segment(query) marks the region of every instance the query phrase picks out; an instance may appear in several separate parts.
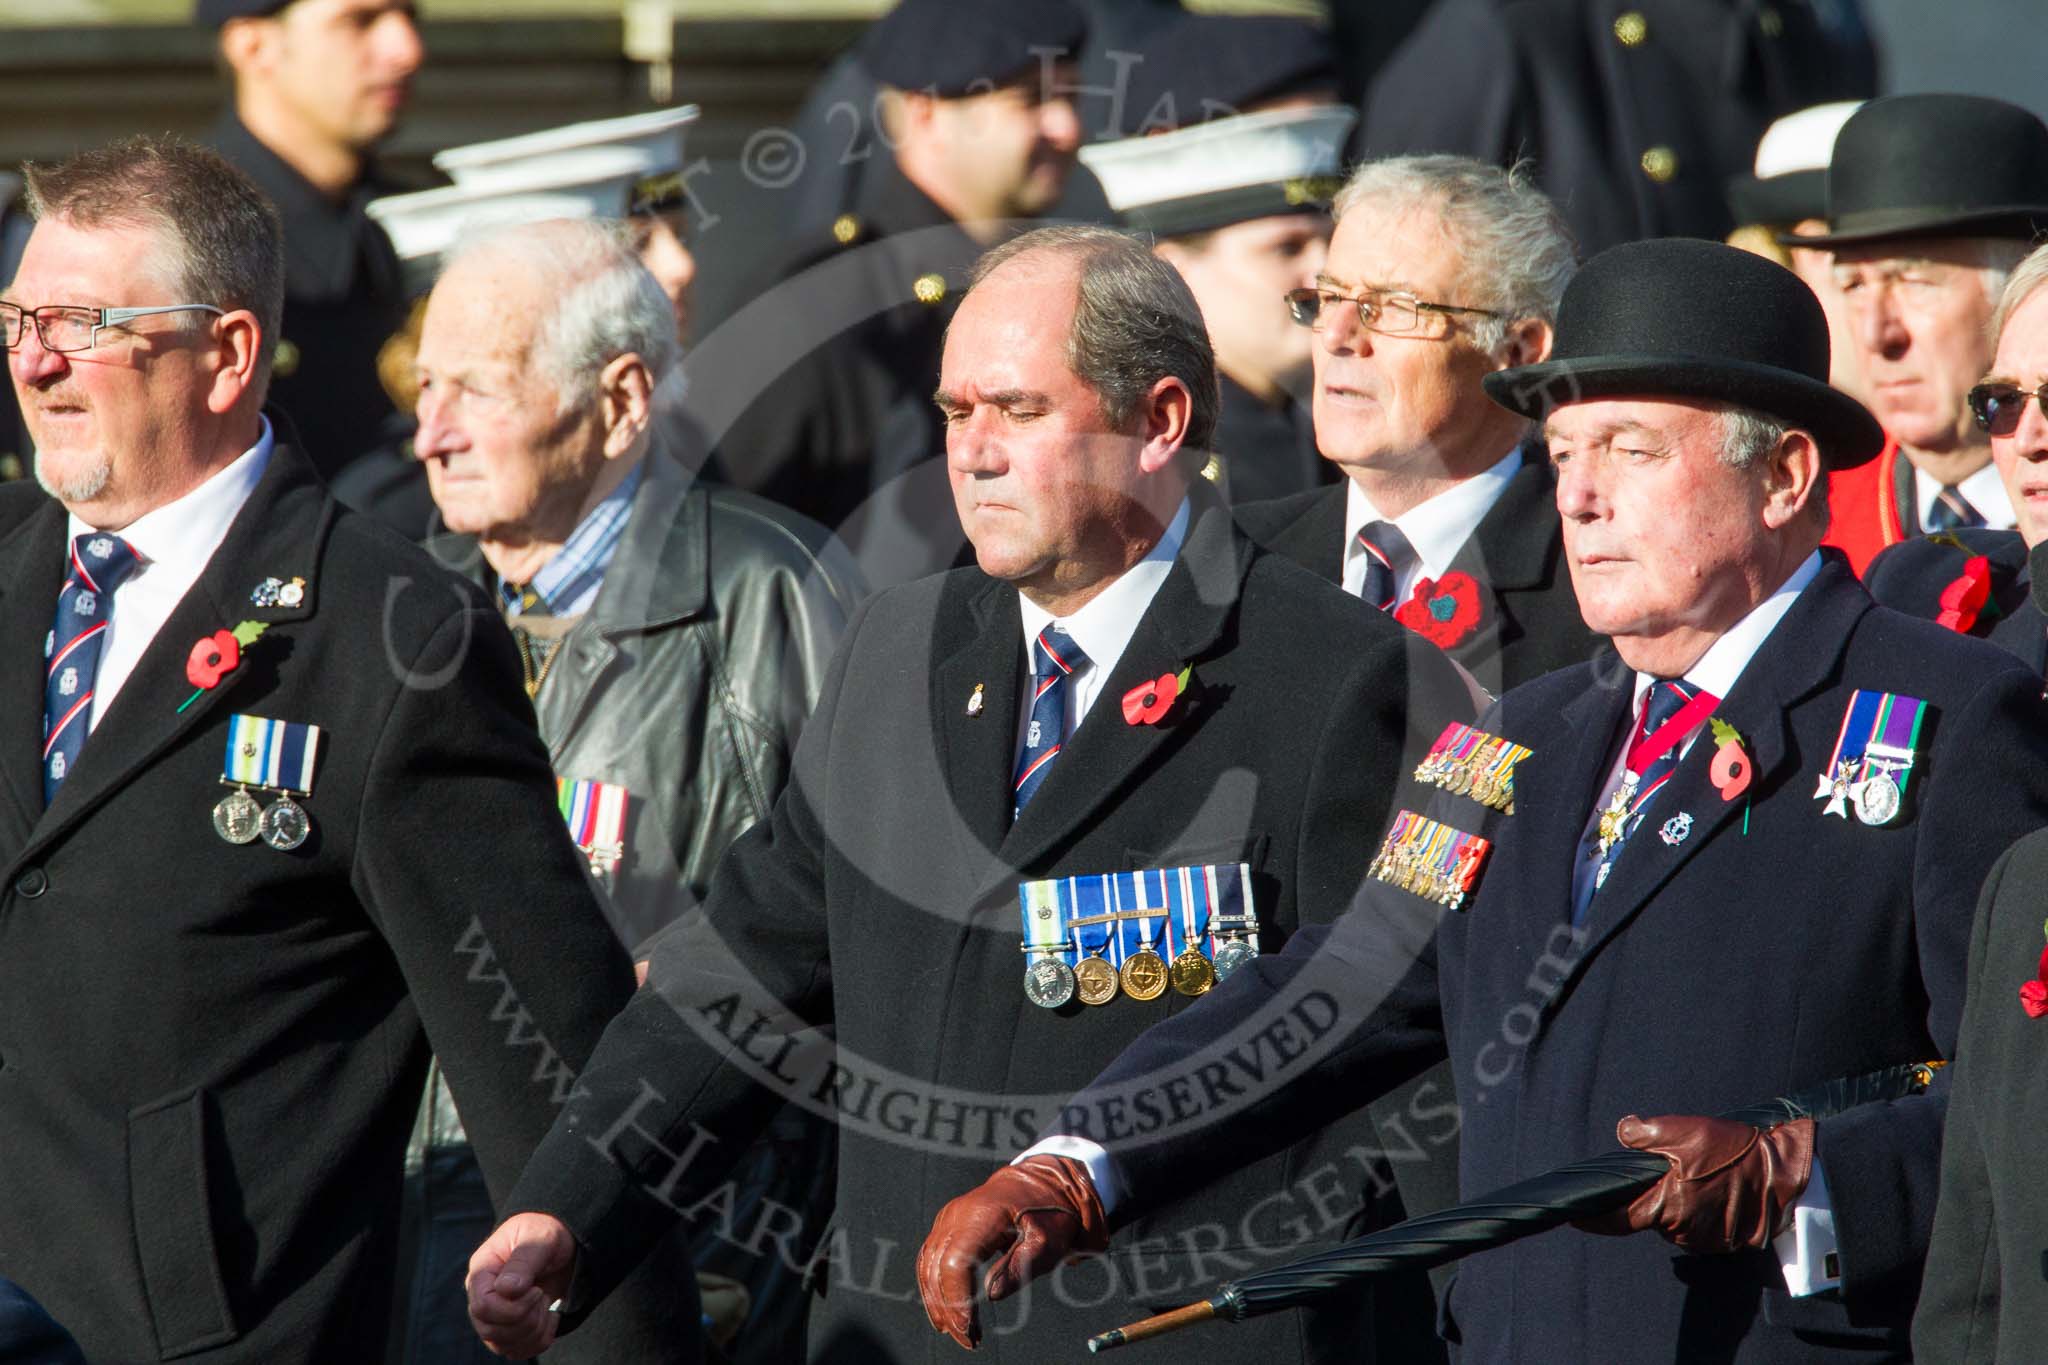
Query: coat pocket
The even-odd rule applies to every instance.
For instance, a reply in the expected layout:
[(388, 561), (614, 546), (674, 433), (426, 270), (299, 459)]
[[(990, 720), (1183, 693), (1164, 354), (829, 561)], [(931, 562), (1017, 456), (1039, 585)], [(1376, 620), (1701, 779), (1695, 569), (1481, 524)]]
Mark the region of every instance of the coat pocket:
[(207, 1151), (211, 1111), (205, 1091), (194, 1088), (137, 1108), (128, 1117), (128, 1173), (132, 1222), (146, 1296), (161, 1359), (168, 1360), (234, 1341), (239, 1333), (221, 1274), (214, 1235)]

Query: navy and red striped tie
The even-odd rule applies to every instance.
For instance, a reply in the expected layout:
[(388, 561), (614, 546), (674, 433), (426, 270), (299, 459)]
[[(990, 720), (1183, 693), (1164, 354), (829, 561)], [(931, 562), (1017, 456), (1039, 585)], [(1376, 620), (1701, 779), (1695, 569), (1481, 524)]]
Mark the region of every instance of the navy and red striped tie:
[(1401, 573), (1416, 556), (1412, 545), (1401, 530), (1391, 521), (1376, 520), (1368, 523), (1358, 531), (1357, 540), (1366, 557), (1366, 570), (1360, 594), (1363, 600), (1383, 611), (1392, 611), (1397, 601), (1397, 586)]
[(1033, 691), (1025, 739), (1017, 765), (1013, 817), (1022, 810), (1042, 784), (1064, 741), (1068, 676), (1091, 663), (1079, 647), (1058, 625), (1048, 625), (1038, 636), (1033, 647)]
[(59, 594), (53, 632), (45, 643), (47, 656), (42, 763), (46, 806), (50, 804), (77, 759), (89, 729), (99, 662), (116, 590), (138, 565), (137, 553), (119, 536), (95, 532), (77, 536), (70, 546), (71, 571)]

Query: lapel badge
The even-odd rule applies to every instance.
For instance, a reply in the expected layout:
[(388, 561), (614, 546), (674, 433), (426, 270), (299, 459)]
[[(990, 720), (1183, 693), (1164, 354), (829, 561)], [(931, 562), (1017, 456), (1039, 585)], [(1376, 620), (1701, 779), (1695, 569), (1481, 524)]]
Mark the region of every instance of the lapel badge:
[(1692, 829), (1693, 819), (1690, 813), (1682, 812), (1664, 822), (1659, 831), (1660, 837), (1667, 845), (1676, 846), (1684, 842)]
[(303, 603), (305, 596), (305, 579), (296, 576), (287, 582), (273, 576), (264, 578), (251, 592), (250, 599), (253, 605), (260, 608), (284, 607), (295, 608)]
[(985, 703), (985, 687), (983, 683), (977, 682), (966, 704), (965, 713), (968, 717), (977, 717), (982, 714)]

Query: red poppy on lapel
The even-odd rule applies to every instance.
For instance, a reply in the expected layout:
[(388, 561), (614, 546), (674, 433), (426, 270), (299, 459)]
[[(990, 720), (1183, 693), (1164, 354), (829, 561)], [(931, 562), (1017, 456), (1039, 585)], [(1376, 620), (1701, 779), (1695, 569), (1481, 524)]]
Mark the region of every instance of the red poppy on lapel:
[(1122, 699), (1122, 710), (1127, 725), (1155, 724), (1164, 718), (1176, 700), (1187, 688), (1191, 680), (1191, 665), (1183, 667), (1178, 674), (1167, 673), (1132, 688)]
[(243, 648), (251, 644), (267, 630), (267, 622), (243, 621), (232, 629), (218, 630), (196, 642), (189, 653), (186, 668), (187, 680), (198, 690), (177, 709), (181, 713), (204, 692), (215, 688), (224, 677), (239, 667)]
[(1401, 603), (1394, 611), (1395, 619), (1441, 648), (1449, 648), (1468, 638), (1478, 626), (1481, 615), (1481, 597), (1478, 585), (1467, 573), (1451, 572), (1436, 580), (1425, 578), (1418, 580), (1408, 601)]
[(2030, 1018), (2039, 1018), (2048, 1013), (2048, 948), (2044, 948), (2037, 970), (2036, 979), (2025, 982), (2019, 990), (2022, 1007)]
[(1744, 749), (1741, 736), (1732, 725), (1716, 717), (1709, 720), (1717, 751), (1710, 767), (1710, 779), (1725, 802), (1733, 800), (1748, 788), (1753, 774), (1753, 763)]
[(1961, 574), (1942, 590), (1938, 624), (1960, 633), (1967, 633), (1974, 628), (1989, 596), (1991, 581), (1991, 572), (1987, 556), (1977, 555), (1966, 560)]

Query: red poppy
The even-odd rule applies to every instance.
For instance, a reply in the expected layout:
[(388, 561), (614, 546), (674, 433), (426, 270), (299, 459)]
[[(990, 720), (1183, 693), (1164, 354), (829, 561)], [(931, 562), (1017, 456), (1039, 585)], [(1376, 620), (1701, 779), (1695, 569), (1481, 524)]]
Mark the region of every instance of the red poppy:
[(2041, 959), (2037, 966), (2037, 978), (2024, 983), (2020, 989), (2020, 997), (2023, 1008), (2030, 1018), (2039, 1018), (2048, 1013), (2048, 948), (2044, 948)]
[(240, 660), (240, 643), (233, 631), (222, 629), (197, 641), (188, 656), (186, 675), (192, 685), (203, 690), (209, 690), (217, 686), (221, 678), (238, 667)]
[(1127, 725), (1155, 724), (1164, 718), (1173, 704), (1186, 689), (1191, 675), (1191, 667), (1184, 667), (1178, 674), (1170, 672), (1134, 687), (1123, 696), (1121, 706)]
[(1477, 627), (1481, 614), (1480, 590), (1470, 575), (1453, 571), (1436, 580), (1423, 578), (1416, 583), (1410, 598), (1395, 608), (1395, 619), (1441, 648), (1449, 648), (1468, 638)]
[(1987, 556), (1977, 555), (1965, 561), (1962, 574), (1945, 587), (1940, 598), (1939, 624), (1960, 633), (1967, 633), (1973, 629), (1989, 596), (1991, 573)]

